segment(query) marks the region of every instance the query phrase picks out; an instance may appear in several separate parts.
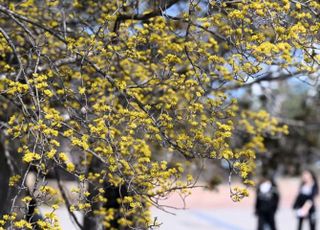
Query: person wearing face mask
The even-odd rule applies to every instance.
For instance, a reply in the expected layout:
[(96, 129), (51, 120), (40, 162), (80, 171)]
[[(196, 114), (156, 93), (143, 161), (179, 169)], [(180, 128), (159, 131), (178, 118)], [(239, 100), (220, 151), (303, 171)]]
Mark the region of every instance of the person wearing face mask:
[(258, 185), (258, 186), (256, 194), (256, 198), (255, 213), (258, 218), (258, 230), (276, 230), (275, 215), (276, 212), (278, 207), (279, 199), (279, 195), (278, 190), (276, 185), (272, 179), (264, 178)]
[(319, 189), (317, 179), (313, 171), (309, 170), (304, 170), (301, 177), (301, 184), (299, 190), (299, 192), (295, 201), (293, 207), (296, 213), (296, 215), (298, 219), (298, 230), (302, 229), (303, 220), (308, 219), (309, 221), (310, 230), (315, 230), (316, 228), (316, 218), (315, 211), (316, 213), (315, 204), (315, 198), (318, 194), (319, 193)]

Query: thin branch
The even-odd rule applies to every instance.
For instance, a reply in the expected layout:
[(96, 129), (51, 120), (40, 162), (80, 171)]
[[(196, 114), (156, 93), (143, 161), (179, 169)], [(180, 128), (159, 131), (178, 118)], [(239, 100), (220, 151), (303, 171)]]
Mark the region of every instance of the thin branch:
[(68, 210), (69, 214), (72, 218), (76, 224), (79, 228), (80, 229), (84, 230), (84, 228), (80, 223), (76, 216), (75, 215), (70, 209), (71, 204), (70, 203), (68, 198), (65, 192), (61, 182), (59, 173), (56, 167), (54, 170), (57, 181), (58, 186), (62, 196), (64, 200)]
[(18, 61), (19, 65), (19, 71), (16, 77), (16, 79), (19, 79), (20, 76), (23, 71), (23, 65), (21, 57), (19, 53), (16, 48), (16, 47), (11, 39), (4, 29), (1, 26), (0, 28), (0, 32), (4, 37), (11, 48)]

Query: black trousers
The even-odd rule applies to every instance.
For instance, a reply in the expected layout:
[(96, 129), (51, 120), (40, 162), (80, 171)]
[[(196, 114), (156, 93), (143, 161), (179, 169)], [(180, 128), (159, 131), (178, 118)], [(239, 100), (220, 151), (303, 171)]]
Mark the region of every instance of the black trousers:
[(258, 230), (267, 230), (265, 229), (272, 230), (276, 230), (275, 219), (275, 214), (273, 213), (262, 213), (258, 215)]
[(310, 213), (307, 217), (303, 218), (299, 218), (298, 221), (298, 230), (302, 230), (302, 225), (304, 220), (306, 219), (310, 220), (309, 221), (310, 230), (316, 230), (316, 217), (314, 212), (312, 213)]

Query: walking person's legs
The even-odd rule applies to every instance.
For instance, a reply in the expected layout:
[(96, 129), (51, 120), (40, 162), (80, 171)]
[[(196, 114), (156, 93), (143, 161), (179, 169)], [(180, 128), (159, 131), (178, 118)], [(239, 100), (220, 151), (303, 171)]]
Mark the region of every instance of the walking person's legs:
[(316, 230), (316, 217), (315, 213), (311, 213), (310, 215), (309, 213), (308, 219), (309, 217), (310, 230)]
[(266, 223), (264, 215), (259, 215), (258, 218), (258, 226), (257, 230), (264, 230), (264, 227)]
[(302, 230), (303, 218), (299, 217), (301, 218), (298, 218), (298, 230)]
[(272, 213), (269, 218), (269, 225), (271, 230), (276, 230), (275, 217), (274, 213), (273, 215)]

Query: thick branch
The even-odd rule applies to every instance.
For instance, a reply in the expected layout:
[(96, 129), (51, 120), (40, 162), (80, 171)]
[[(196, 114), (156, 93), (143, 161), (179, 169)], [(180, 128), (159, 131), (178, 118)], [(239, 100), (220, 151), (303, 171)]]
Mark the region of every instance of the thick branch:
[(300, 76), (304, 74), (303, 72), (299, 72), (295, 73), (291, 73), (283, 74), (278, 77), (272, 77), (272, 74), (274, 73), (269, 73), (263, 77), (261, 77), (251, 82), (247, 83), (246, 84), (229, 86), (221, 88), (220, 90), (224, 91), (240, 89), (241, 88), (246, 88), (259, 83), (269, 81), (282, 81), (287, 80), (287, 79), (292, 77), (296, 77)]
[(181, 0), (170, 0), (166, 1), (159, 1), (164, 3), (160, 3), (156, 10), (153, 11), (148, 13), (142, 14), (120, 14), (117, 18), (115, 22), (113, 31), (115, 32), (118, 30), (121, 23), (122, 22), (126, 20), (137, 20), (144, 21), (157, 16), (163, 15), (163, 11), (167, 10), (168, 9), (172, 6), (179, 2)]

